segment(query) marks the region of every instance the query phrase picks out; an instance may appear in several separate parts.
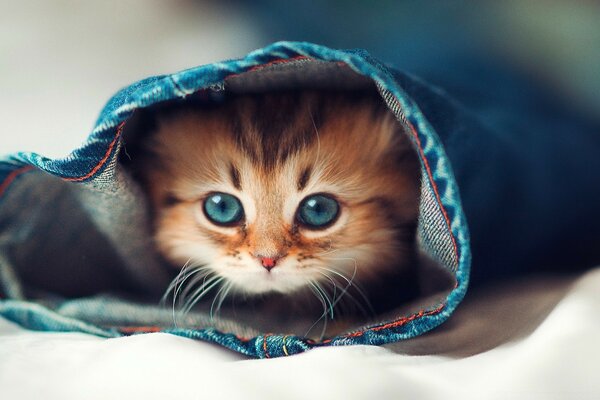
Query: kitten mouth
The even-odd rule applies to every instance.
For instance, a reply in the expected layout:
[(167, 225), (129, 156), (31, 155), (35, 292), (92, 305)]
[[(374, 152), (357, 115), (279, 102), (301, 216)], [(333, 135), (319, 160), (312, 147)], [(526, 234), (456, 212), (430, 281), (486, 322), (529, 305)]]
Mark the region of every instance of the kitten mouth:
[(275, 268), (269, 271), (261, 266), (259, 270), (255, 270), (247, 275), (243, 276), (229, 276), (228, 280), (235, 285), (238, 290), (249, 294), (278, 293), (289, 294), (301, 289), (307, 285), (303, 278), (279, 269)]

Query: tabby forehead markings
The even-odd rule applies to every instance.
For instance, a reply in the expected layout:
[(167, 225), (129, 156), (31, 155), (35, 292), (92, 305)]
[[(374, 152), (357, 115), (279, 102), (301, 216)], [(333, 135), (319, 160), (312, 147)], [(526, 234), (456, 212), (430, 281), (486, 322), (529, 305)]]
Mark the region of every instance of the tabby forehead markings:
[(302, 172), (299, 177), (297, 187), (298, 191), (300, 191), (304, 190), (310, 179), (310, 178), (312, 171), (311, 167), (307, 167), (302, 170)]
[(236, 167), (232, 162), (229, 169), (230, 175), (230, 176), (232, 183), (232, 184), (236, 189), (241, 191), (242, 189), (239, 170)]
[(300, 153), (304, 149), (308, 148), (318, 137), (316, 132), (322, 119), (318, 110), (313, 110), (314, 106), (307, 104), (306, 99), (299, 97), (279, 98), (267, 97), (259, 104), (252, 101), (241, 102), (245, 112), (239, 112), (231, 115), (231, 127), (236, 142), (242, 151), (246, 153), (255, 164), (261, 164), (268, 172), (284, 164), (292, 155)]

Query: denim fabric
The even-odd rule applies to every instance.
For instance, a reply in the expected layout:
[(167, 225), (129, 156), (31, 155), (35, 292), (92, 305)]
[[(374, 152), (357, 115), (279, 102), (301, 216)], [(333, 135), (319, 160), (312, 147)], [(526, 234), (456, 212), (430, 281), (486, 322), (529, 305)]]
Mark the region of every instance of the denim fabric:
[[(159, 330), (186, 337), (214, 342), (249, 356), (264, 358), (292, 355), (315, 347), (360, 344), (383, 344), (420, 335), (444, 322), (459, 304), (467, 291), (471, 255), (468, 230), (452, 166), (438, 133), (450, 134), (443, 125), (438, 125), (436, 131), (430, 122), (431, 115), (425, 114), (404, 88), (419, 84), (412, 78), (397, 73), (362, 50), (335, 50), (309, 43), (279, 42), (250, 53), (244, 58), (210, 64), (167, 75), (149, 78), (133, 84), (115, 94), (102, 111), (86, 143), (63, 159), (49, 159), (34, 153), (17, 153), (0, 163), (0, 236), (11, 249), (0, 262), (10, 267), (10, 255), (20, 247), (15, 238), (16, 227), (33, 224), (34, 216), (19, 220), (15, 212), (27, 196), (40, 199), (30, 207), (44, 203), (46, 214), (35, 217), (46, 226), (52, 225), (51, 202), (37, 191), (43, 181), (62, 188), (56, 198), (71, 197), (78, 199), (101, 235), (116, 246), (115, 259), (131, 267), (131, 279), (139, 281), (155, 275), (161, 279), (140, 283), (148, 290), (164, 287), (165, 277), (147, 240), (134, 233), (144, 231), (146, 222), (142, 215), (130, 215), (125, 212), (143, 200), (136, 186), (119, 167), (117, 155), (122, 146), (123, 126), (136, 110), (167, 100), (184, 99), (192, 93), (221, 85), (223, 81), (263, 66), (300, 61), (321, 61), (345, 64), (357, 73), (373, 80), (390, 108), (404, 125), (421, 159), (423, 188), (419, 234), (424, 250), (446, 267), (455, 277), (456, 285), (444, 299), (425, 308), (318, 342), (285, 333), (258, 333), (251, 330), (234, 326), (235, 322), (220, 321), (216, 327), (198, 317), (198, 329), (165, 328), (160, 322), (165, 318), (160, 309), (125, 303), (122, 299), (114, 298), (62, 301), (49, 294), (35, 294), (36, 302), (8, 299), (0, 301), (0, 315), (31, 329), (54, 331), (79, 331), (107, 337)], [(7, 298), (18, 292), (18, 273), (0, 273), (2, 292)], [(53, 257), (73, 257), (83, 249), (69, 248), (61, 254), (55, 251)], [(428, 92), (429, 100), (450, 102), (432, 90)], [(86, 231), (68, 228), (73, 237), (86, 236)], [(446, 117), (450, 122), (463, 116), (458, 113)], [(460, 128), (448, 125), (458, 132)]]

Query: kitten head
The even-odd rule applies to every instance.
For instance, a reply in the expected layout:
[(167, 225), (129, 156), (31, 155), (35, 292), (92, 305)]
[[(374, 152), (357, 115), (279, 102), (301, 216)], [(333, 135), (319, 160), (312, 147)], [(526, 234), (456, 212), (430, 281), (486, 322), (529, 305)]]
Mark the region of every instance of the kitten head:
[(158, 247), (164, 256), (179, 268), (188, 263), (202, 265), (231, 284), (233, 288), (246, 293), (280, 292), (290, 293), (316, 282), (345, 279), (362, 281), (382, 279), (402, 269), (412, 259), (419, 200), (419, 163), (399, 124), (377, 97), (330, 93), (297, 92), (297, 93), (236, 96), (210, 108), (181, 110), (159, 118), (158, 128), (149, 141), (143, 164), (143, 179), (149, 192), (154, 212), (155, 236)]

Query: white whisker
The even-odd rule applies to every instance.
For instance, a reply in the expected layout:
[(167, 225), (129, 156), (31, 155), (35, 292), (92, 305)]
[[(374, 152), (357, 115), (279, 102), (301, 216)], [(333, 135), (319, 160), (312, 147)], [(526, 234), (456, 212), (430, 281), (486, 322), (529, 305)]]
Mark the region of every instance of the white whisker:
[(333, 292), (332, 297), (335, 303), (336, 296), (337, 286), (336, 282), (330, 277), (330, 276), (323, 272), (319, 271), (318, 271), (321, 275), (325, 276), (331, 283), (332, 284)]
[(228, 285), (227, 281), (226, 283), (225, 281), (224, 285), (222, 281), (220, 282), (221, 286), (215, 295), (212, 301), (209, 313), (210, 320), (212, 321), (214, 317), (214, 315), (213, 311), (216, 303), (220, 301), (220, 297), (223, 292)]
[[(228, 282), (224, 284), (225, 290), (221, 293), (220, 298), (217, 304), (217, 306), (215, 310), (215, 317), (219, 313), (225, 299), (231, 290), (233, 286), (233, 283), (229, 282)], [(213, 318), (212, 313), (212, 305), (211, 308), (211, 319)]]
[[(207, 268), (195, 268), (202, 264), (196, 263), (190, 263), (192, 259), (188, 259), (188, 260), (177, 275), (171, 282), (167, 288), (160, 301), (160, 304), (164, 306), (170, 293), (173, 292), (172, 305), (172, 317), (174, 326), (177, 327), (177, 322), (175, 310), (175, 306), (179, 292), (186, 281), (192, 276)], [(193, 269), (190, 272), (189, 269)]]
[(179, 296), (181, 300), (177, 303), (180, 305), (187, 297), (190, 292), (199, 281), (203, 280), (204, 283), (208, 277), (212, 274), (214, 274), (214, 271), (207, 267), (202, 268), (198, 268), (196, 272), (198, 275), (192, 278), (190, 282), (188, 282), (184, 290), (182, 285), (180, 285), (177, 294), (178, 295), (180, 290), (182, 289), (181, 295)]
[[(323, 317), (327, 315), (327, 303), (321, 291), (312, 281), (308, 281), (310, 288), (320, 301), (323, 307), (323, 313), (309, 328), (303, 336), (307, 336), (310, 332), (323, 318)], [(323, 338), (327, 325), (327, 317), (323, 322), (323, 326), (320, 338)]]
[(175, 287), (179, 282), (180, 279), (182, 279), (182, 275), (185, 275), (187, 269), (191, 260), (191, 257), (183, 266), (180, 271), (170, 283), (160, 300), (160, 304), (163, 305), (165, 304), (169, 294), (172, 292)]
[(314, 128), (317, 140), (317, 150), (316, 159), (314, 164), (318, 166), (320, 156), (321, 144), (320, 140), (320, 136), (315, 122), (312, 113), (309, 108), (309, 113), (311, 120), (312, 124)]
[(216, 286), (220, 284), (225, 278), (218, 276), (213, 276), (203, 283), (200, 288), (196, 290), (190, 298), (185, 304), (182, 310), (183, 314), (187, 314), (193, 307), (202, 298)]
[[(349, 287), (345, 292), (343, 291), (334, 303), (338, 309), (344, 310), (346, 302), (343, 301), (342, 296), (345, 296), (345, 299), (349, 299), (359, 310), (365, 316), (374, 314), (372, 307), (368, 299), (361, 295), (362, 300), (365, 302), (369, 310), (367, 310), (355, 296), (351, 292)], [(355, 282), (353, 282), (352, 286), (358, 292), (361, 290)], [(320, 272), (322, 274), (332, 279), (334, 277), (329, 277), (326, 273)]]
[(317, 253), (314, 254), (317, 256), (322, 256), (332, 254), (340, 250), (341, 249), (337, 249), (331, 250), (331, 246), (330, 245), (330, 249), (326, 251)]
[[(351, 258), (345, 258), (323, 257), (324, 259), (339, 260), (351, 260), (354, 264), (354, 268), (353, 273), (351, 278), (347, 277), (341, 273), (331, 268), (319, 267), (318, 268), (336, 275), (348, 283), (345, 288), (344, 288), (338, 298), (334, 303), (335, 306), (341, 299), (344, 295), (348, 294), (348, 296), (355, 300), (348, 292), (352, 286), (360, 296), (361, 296), (369, 310), (370, 314), (375, 314), (374, 310), (367, 296), (362, 288), (354, 281), (357, 273), (357, 263), (355, 259)], [(359, 305), (359, 302), (354, 302), (358, 305)]]

